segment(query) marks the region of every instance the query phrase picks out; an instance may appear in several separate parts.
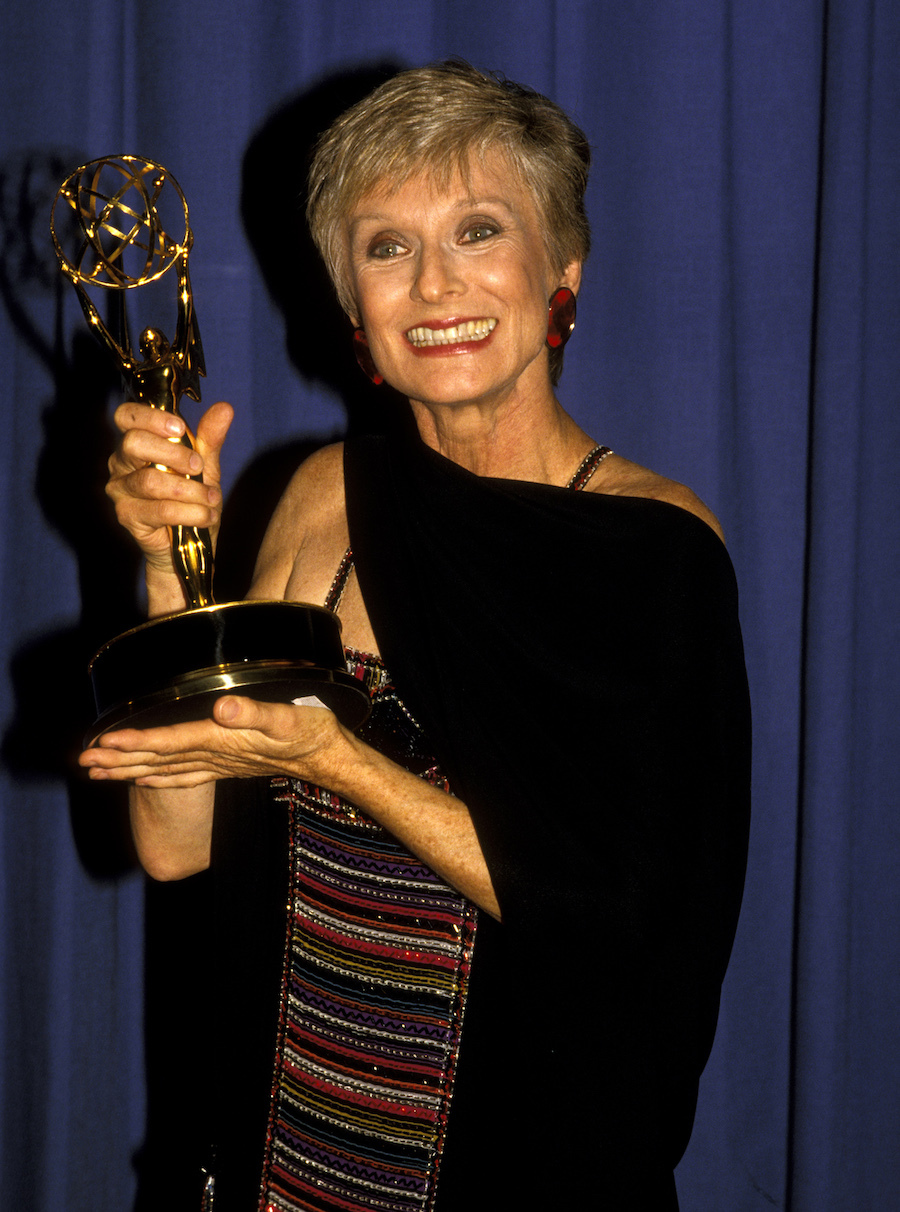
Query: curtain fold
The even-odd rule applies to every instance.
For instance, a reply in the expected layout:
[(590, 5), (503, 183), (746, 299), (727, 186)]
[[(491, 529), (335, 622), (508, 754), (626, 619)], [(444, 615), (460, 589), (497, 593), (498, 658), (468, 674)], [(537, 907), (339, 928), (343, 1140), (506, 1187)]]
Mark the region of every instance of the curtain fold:
[(893, 960), (900, 952), (898, 923), (899, 829), (896, 817), (897, 687), (897, 508), (887, 487), (897, 449), (896, 409), (889, 384), (896, 374), (898, 304), (896, 198), (900, 175), (897, 159), (897, 67), (885, 37), (887, 11), (870, 3), (853, 12), (832, 4), (826, 29), (815, 328), (809, 425), (810, 445), (808, 496), (801, 788), (797, 826), (800, 845), (796, 899), (793, 1097), (790, 1206), (804, 1211), (827, 1205), (835, 1186), (848, 1190), (859, 1207), (889, 1206), (897, 1197), (897, 1161), (886, 1172), (872, 1162), (872, 1150), (890, 1155), (900, 1122), (896, 1097), (884, 1099), (886, 1075), (896, 1073), (900, 1052), (892, 1003)]
[[(390, 0), (275, 0), (261, 12), (237, 1), (35, 1), (0, 13), (0, 305), (4, 439), (0, 456), (0, 626), (4, 655), (0, 843), (0, 1207), (95, 1212), (131, 1207), (144, 1128), (143, 1027), (144, 889), (132, 862), (121, 798), (72, 778), (72, 759), (89, 712), (83, 669), (92, 649), (139, 617), (138, 568), (101, 492), (118, 387), (53, 262), (46, 229), (53, 192), (70, 169), (92, 157), (130, 150), (165, 163), (187, 192), (195, 235), (191, 272), (209, 371), (203, 399), (231, 398), (238, 412), (223, 464), (231, 509), (248, 534), (297, 456), (381, 404), (352, 366), (347, 336), (308, 257), (295, 198), (305, 142), (376, 73), (455, 54), (549, 92), (585, 127), (596, 154), (589, 203), (595, 237), (559, 396), (597, 441), (692, 486), (722, 518), (738, 575), (755, 718), (754, 827), (744, 910), (692, 1143), (677, 1176), (683, 1212), (829, 1211), (900, 1206), (897, 1001), (899, 938), (900, 521), (895, 488), (900, 446), (900, 218), (900, 10), (888, 0), (759, 0), (755, 3), (504, 0), (490, 7)], [(237, 593), (248, 559), (238, 526), (221, 583)]]

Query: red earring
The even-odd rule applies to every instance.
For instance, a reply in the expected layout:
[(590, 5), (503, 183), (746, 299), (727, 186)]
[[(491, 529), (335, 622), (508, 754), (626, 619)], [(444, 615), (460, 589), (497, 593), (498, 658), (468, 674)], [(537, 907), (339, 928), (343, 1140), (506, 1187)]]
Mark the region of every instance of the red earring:
[(572, 290), (567, 287), (560, 287), (551, 298), (549, 308), (547, 344), (554, 349), (560, 348), (565, 345), (575, 328), (576, 316), (576, 299)]
[(353, 333), (353, 347), (356, 359), (360, 367), (376, 387), (384, 382), (383, 376), (378, 371), (374, 362), (364, 329), (358, 326)]

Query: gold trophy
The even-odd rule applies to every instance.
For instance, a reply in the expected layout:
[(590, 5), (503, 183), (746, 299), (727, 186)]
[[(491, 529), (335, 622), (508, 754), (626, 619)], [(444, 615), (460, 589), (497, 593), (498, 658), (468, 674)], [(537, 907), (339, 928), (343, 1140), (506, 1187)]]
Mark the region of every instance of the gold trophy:
[[(325, 607), (285, 601), (248, 601), (216, 605), (212, 594), (213, 552), (208, 531), (178, 526), (172, 528), (172, 558), (190, 609), (148, 622), (109, 641), (96, 654), (89, 665), (98, 716), (85, 741), (90, 746), (105, 732), (124, 726), (146, 727), (206, 717), (216, 696), (231, 691), (270, 701), (319, 698), (350, 728), (358, 727), (368, 714), (370, 700), (359, 682), (346, 672), (338, 617)], [(185, 196), (174, 178), (161, 165), (127, 154), (96, 159), (74, 171), (59, 189), (51, 215), (51, 233), (62, 273), (73, 283), (90, 328), (112, 354), (122, 374), (129, 398), (176, 415), (182, 394), (200, 401), (199, 378), (206, 373), (187, 266), (193, 239)], [(143, 327), (135, 354), (129, 333), (124, 294), (158, 281), (174, 269), (177, 280), (177, 321), (171, 344), (159, 327)], [(115, 336), (103, 321), (88, 288), (113, 291)], [(165, 231), (165, 223), (180, 234), (176, 240)], [(189, 431), (179, 441), (194, 446)]]

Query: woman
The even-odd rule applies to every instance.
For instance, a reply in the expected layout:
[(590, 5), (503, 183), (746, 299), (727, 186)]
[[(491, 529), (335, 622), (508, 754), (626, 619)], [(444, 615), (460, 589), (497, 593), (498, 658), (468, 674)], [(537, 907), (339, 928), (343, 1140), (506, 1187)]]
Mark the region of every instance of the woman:
[[(359, 364), (408, 398), (414, 427), (322, 450), (299, 469), (274, 516), (261, 550), (251, 596), (328, 603), (340, 612), (349, 668), (368, 684), (376, 706), (357, 736), (325, 709), (223, 696), (206, 722), (108, 735), (82, 758), (92, 777), (131, 780), (133, 829), (143, 865), (157, 879), (178, 879), (209, 867), (225, 891), (216, 903), (248, 936), (248, 953), (276, 942), (283, 991), (266, 1045), (276, 1056), (261, 1075), (268, 1115), (255, 1137), (236, 1073), (249, 1020), (232, 1015), (218, 1045), (226, 1075), (218, 1094), (217, 1205), (326, 1209), (677, 1208), (672, 1171), (686, 1144), (740, 902), (747, 824), (747, 707), (733, 579), (716, 520), (690, 491), (601, 448), (564, 412), (553, 393), (590, 239), (583, 204), (590, 153), (583, 135), (553, 103), (456, 62), (398, 75), (340, 118), (320, 141), (310, 174), (309, 223), (352, 323)], [(184, 607), (171, 566), (166, 525), (218, 526), (218, 458), (231, 410), (215, 404), (200, 422), (197, 454), (168, 443), (182, 428), (173, 418), (129, 403), (116, 414), (124, 436), (109, 485), (119, 514), (145, 551), (151, 615)], [(288, 925), (246, 925), (268, 891), (281, 900), (289, 887)], [(239, 971), (226, 998), (266, 1002), (262, 967)]]

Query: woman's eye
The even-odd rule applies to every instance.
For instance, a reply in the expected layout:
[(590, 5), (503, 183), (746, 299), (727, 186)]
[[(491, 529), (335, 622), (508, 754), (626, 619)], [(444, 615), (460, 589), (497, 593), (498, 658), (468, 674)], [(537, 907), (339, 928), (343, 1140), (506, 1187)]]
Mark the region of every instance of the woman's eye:
[(403, 247), (398, 241), (392, 240), (384, 240), (374, 243), (369, 250), (369, 255), (381, 259), (390, 259), (399, 255), (404, 251)]
[(464, 239), (468, 242), (480, 242), (497, 234), (497, 229), (494, 225), (486, 223), (477, 223), (466, 230)]

